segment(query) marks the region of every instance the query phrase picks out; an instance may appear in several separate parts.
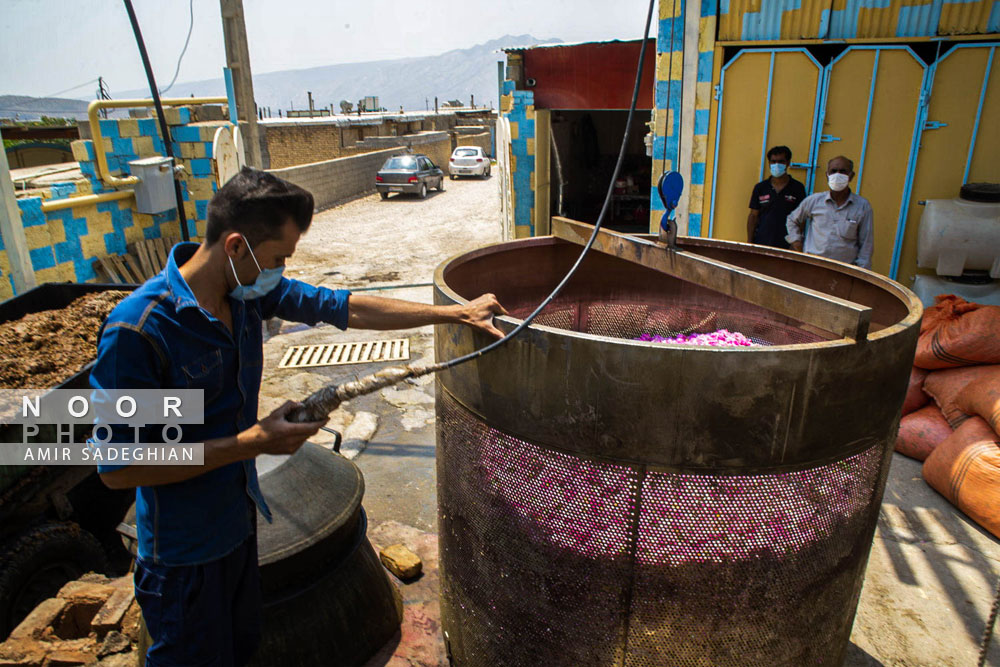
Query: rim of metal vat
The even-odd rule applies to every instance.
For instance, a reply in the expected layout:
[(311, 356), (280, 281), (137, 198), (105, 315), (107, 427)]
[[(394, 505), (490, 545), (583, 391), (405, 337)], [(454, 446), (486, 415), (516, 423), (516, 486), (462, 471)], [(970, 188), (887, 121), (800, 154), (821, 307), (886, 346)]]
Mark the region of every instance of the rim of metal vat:
[[(524, 440), (579, 456), (675, 472), (741, 474), (795, 470), (836, 461), (893, 438), (915, 349), (923, 307), (913, 291), (872, 271), (817, 256), (742, 243), (683, 236), (677, 244), (688, 250), (872, 307), (872, 327), (865, 341), (825, 336), (811, 342), (749, 347), (710, 347), (646, 342), (534, 324), (500, 350), (440, 374), (438, 388), (492, 427)], [(445, 260), (434, 270), (435, 304), (460, 304), (481, 293), (492, 291), (509, 310), (516, 291), (535, 280), (527, 300), (533, 307), (549, 292), (581, 249), (552, 237), (534, 237), (483, 246)], [(654, 293), (647, 285), (680, 281), (626, 261), (591, 253), (580, 270), (606, 267), (650, 281), (630, 284), (633, 299)], [(484, 346), (487, 338), (458, 325), (437, 325), (435, 340), (437, 360), (452, 358)], [(497, 327), (507, 332), (522, 321), (514, 316), (497, 317)], [(581, 298), (573, 289), (577, 275), (556, 302)], [(550, 282), (539, 278), (547, 261), (552, 273)], [(648, 417), (654, 409), (664, 413), (660, 420)], [(531, 257), (520, 262), (513, 252)]]

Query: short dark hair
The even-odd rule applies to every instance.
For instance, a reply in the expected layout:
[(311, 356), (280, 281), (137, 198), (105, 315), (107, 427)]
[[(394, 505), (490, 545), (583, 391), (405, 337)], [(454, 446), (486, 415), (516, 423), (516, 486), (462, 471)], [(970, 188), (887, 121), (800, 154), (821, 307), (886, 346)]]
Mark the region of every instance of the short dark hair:
[(775, 155), (781, 154), (785, 156), (789, 163), (791, 162), (792, 158), (792, 152), (790, 148), (786, 146), (782, 145), (776, 145), (770, 149), (767, 153), (766, 157), (769, 159)]
[(302, 232), (306, 232), (311, 222), (314, 206), (314, 197), (304, 189), (264, 171), (243, 167), (241, 171), (233, 177), (215, 193), (208, 206), (205, 241), (210, 245), (216, 242), (227, 230), (242, 233), (252, 247), (267, 240), (280, 238), (282, 226), (291, 218)]

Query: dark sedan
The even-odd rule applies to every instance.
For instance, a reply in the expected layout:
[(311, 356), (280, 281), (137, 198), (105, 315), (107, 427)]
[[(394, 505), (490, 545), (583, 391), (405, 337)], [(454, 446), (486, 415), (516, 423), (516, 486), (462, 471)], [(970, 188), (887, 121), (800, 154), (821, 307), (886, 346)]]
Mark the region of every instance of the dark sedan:
[(416, 194), (421, 198), (425, 198), (429, 189), (435, 187), (440, 191), (444, 191), (445, 173), (426, 156), (421, 154), (394, 156), (388, 159), (376, 175), (376, 188), (383, 199), (387, 199), (391, 192)]

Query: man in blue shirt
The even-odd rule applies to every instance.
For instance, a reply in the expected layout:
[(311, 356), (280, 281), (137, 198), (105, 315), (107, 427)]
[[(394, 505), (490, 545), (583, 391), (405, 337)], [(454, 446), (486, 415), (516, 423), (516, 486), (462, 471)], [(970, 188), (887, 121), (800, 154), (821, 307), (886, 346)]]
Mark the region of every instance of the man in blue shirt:
[[(292, 423), (284, 418), (298, 404), (288, 401), (263, 419), (256, 418), (263, 360), (262, 321), (272, 316), (313, 325), (324, 321), (339, 328), (396, 329), (448, 322), (461, 322), (499, 338), (502, 334), (492, 325), (493, 314), (506, 314), (493, 295), (484, 295), (464, 306), (433, 306), (316, 287), (282, 277), (282, 270), (311, 221), (314, 203), (311, 193), (265, 172), (245, 168), (217, 192), (210, 203), (204, 243), (180, 243), (172, 249), (166, 268), (118, 305), (103, 327), (90, 383), (96, 389), (203, 389), (205, 424), (184, 426), (184, 442), (204, 442), (204, 466), (100, 465), (101, 479), (112, 489), (135, 488), (138, 547), (134, 589), (153, 642), (145, 663), (151, 667), (171, 665), (242, 665), (251, 659), (259, 638), (260, 595), (255, 528), (257, 510), (269, 521), (270, 512), (260, 490), (255, 464), (257, 454), (292, 454), (326, 422)], [(151, 427), (140, 435), (142, 443), (163, 440)], [(116, 430), (113, 441), (131, 442), (135, 435)]]

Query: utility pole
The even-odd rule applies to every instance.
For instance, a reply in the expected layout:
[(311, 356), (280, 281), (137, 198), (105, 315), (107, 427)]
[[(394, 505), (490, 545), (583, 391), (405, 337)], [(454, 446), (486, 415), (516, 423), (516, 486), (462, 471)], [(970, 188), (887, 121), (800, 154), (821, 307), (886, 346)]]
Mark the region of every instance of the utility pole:
[[(111, 98), (108, 92), (107, 87), (104, 82), (103, 77), (99, 77), (98, 81), (99, 85), (97, 93), (97, 99), (104, 100), (110, 100)], [(108, 115), (107, 109), (102, 109), (100, 112), (103, 118), (106, 119)]]
[(245, 145), (247, 162), (249, 166), (261, 169), (262, 165), (260, 138), (253, 92), (252, 77), (242, 0), (220, 0), (221, 12), (223, 26), (227, 66), (232, 70), (238, 117), (239, 121), (246, 121), (246, 141)]
[(0, 137), (0, 237), (3, 241), (8, 257), (10, 274), (13, 279), (13, 285), (16, 293), (21, 294), (37, 285), (32, 267), (26, 237), (9, 170), (9, 166), (5, 151), (2, 148), (2, 137)]

